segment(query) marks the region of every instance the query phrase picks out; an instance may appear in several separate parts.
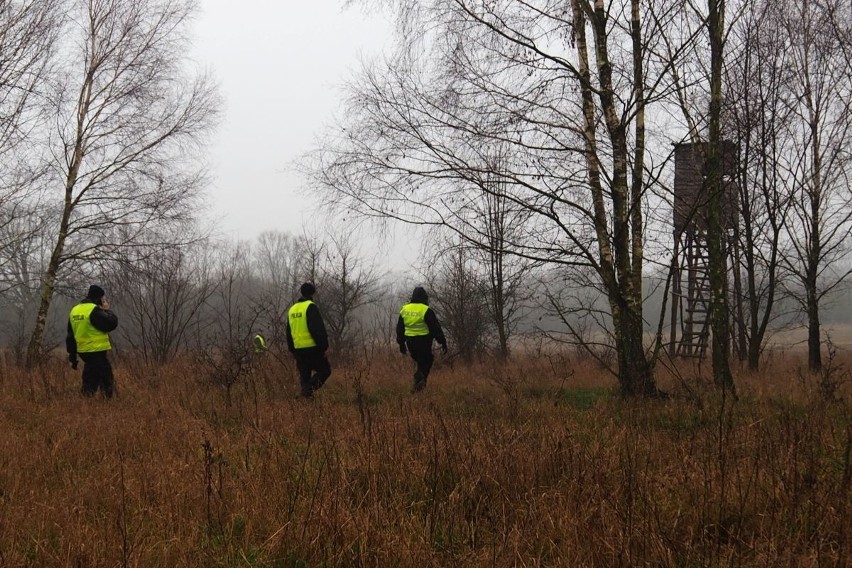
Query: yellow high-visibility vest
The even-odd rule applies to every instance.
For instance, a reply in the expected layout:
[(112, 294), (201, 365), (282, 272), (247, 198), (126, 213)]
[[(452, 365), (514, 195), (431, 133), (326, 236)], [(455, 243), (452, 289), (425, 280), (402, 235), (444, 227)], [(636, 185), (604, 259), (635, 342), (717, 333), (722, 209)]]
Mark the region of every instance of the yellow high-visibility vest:
[(404, 335), (409, 337), (420, 336), (424, 336), (429, 334), (429, 330), (425, 320), (425, 315), (430, 306), (419, 303), (410, 303), (403, 306), (400, 311), (400, 316), (402, 317), (405, 328)]
[(110, 350), (111, 346), (108, 333), (97, 329), (91, 324), (90, 315), (96, 306), (94, 303), (82, 303), (73, 307), (70, 313), (69, 318), (75, 340), (77, 344), (77, 352), (81, 353), (98, 352)]
[(307, 317), (307, 310), (310, 305), (314, 304), (311, 300), (295, 303), (288, 311), (288, 320), (294, 347), (298, 349), (313, 347), (317, 345), (308, 328)]

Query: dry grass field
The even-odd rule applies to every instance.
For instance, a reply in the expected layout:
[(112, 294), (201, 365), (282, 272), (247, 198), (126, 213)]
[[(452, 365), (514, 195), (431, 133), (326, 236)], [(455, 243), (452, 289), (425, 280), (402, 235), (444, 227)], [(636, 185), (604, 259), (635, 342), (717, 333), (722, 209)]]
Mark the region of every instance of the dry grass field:
[(437, 366), (424, 393), (409, 395), (411, 364), (403, 357), (340, 365), (314, 401), (297, 400), (293, 366), (269, 357), (225, 394), (198, 364), (186, 363), (153, 370), (126, 360), (116, 363), (118, 397), (111, 401), (78, 397), (79, 375), (58, 360), (30, 373), (5, 367), (0, 376), (0, 567), (112, 567), (563, 566), (568, 567), (849, 566), (852, 423), (848, 363), (819, 378), (800, 373), (801, 354), (774, 355), (760, 374), (737, 373), (739, 401), (721, 398), (707, 382), (707, 370), (687, 366), (659, 381), (671, 395), (666, 401), (624, 401), (615, 396), (615, 381), (590, 364), (565, 358), (519, 358), (508, 365)]

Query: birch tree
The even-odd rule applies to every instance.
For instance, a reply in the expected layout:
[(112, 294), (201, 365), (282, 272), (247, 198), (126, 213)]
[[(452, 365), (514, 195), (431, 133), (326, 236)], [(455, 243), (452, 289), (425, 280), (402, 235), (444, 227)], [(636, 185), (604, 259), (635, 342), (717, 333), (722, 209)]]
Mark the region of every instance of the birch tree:
[[(646, 105), (661, 98), (668, 87), (665, 65), (651, 64), (654, 52), (647, 47), (678, 14), (673, 10), (645, 20), (639, 0), (606, 3), (597, 1), (484, 2), (468, 0), (435, 0), (428, 2), (400, 2), (400, 50), (385, 64), (371, 64), (351, 87), (346, 118), (316, 153), (312, 177), (319, 189), (352, 212), (415, 224), (444, 225), (469, 241), (484, 243), (462, 212), (466, 203), (497, 192), (528, 215), (510, 244), (514, 255), (546, 264), (592, 268), (606, 293), (615, 340), (615, 375), (625, 396), (657, 394), (657, 389), (643, 340), (642, 296), (645, 226), (643, 205), (651, 180), (658, 178), (664, 161), (647, 159)], [(489, 160), (499, 149), (506, 157), (497, 168), (489, 167)]]
[(70, 261), (75, 263), (107, 257), (119, 249), (132, 247), (138, 235), (153, 226), (181, 221), (191, 217), (198, 205), (195, 199), (204, 177), (197, 152), (216, 115), (218, 102), (214, 86), (206, 75), (190, 70), (185, 59), (188, 27), (198, 4), (192, 0), (68, 0), (68, 14), (59, 64), (63, 72), (56, 77), (50, 102), (55, 114), (50, 136), (52, 184), (44, 199), (61, 204), (50, 228), (55, 242), (42, 280), (39, 307), (27, 354), (29, 364), (38, 359), (48, 313), (61, 269)]
[(779, 39), (789, 49), (792, 80), (788, 99), (789, 117), (784, 126), (793, 148), (784, 164), (792, 181), (792, 207), (787, 226), (792, 250), (784, 259), (799, 285), (794, 292), (807, 319), (808, 369), (818, 372), (822, 367), (820, 306), (825, 298), (852, 274), (852, 268), (843, 263), (852, 244), (852, 130), (852, 4), (838, 0), (806, 0), (797, 2), (787, 1), (772, 5), (782, 22)]

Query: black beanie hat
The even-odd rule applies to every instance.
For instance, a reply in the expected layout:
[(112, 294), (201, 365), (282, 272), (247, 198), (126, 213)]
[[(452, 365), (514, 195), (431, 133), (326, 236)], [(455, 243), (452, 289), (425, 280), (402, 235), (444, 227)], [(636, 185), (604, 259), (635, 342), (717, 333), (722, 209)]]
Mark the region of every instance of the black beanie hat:
[(417, 286), (419, 287), (415, 287), (412, 293), (410, 302), (417, 303), (428, 304), (428, 295), (426, 291), (423, 287)]
[(313, 296), (316, 291), (315, 287), (311, 282), (306, 282), (301, 285), (300, 290), (300, 294), (304, 297), (309, 297)]
[(99, 300), (104, 297), (105, 291), (100, 287), (96, 285), (91, 285), (88, 290), (87, 298), (95, 300)]

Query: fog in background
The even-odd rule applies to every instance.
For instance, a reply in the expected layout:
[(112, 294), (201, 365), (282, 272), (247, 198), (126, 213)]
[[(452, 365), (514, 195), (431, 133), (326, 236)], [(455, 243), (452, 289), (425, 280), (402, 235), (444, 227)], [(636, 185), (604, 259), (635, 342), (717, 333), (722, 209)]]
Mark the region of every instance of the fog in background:
[(381, 12), (368, 13), (356, 7), (345, 9), (340, 2), (328, 0), (316, 2), (282, 2), (275, 0), (202, 0), (200, 16), (195, 25), (194, 57), (200, 65), (210, 68), (219, 84), (224, 103), (223, 121), (214, 135), (209, 156), (212, 178), (209, 190), (211, 215), (217, 220), (217, 230), (232, 237), (250, 239), (267, 230), (280, 230), (299, 234), (305, 226), (312, 230), (317, 224), (317, 201), (304, 191), (304, 182), (294, 169), (302, 155), (310, 150), (326, 124), (340, 111), (343, 84), (359, 66), (360, 61), (380, 56), (390, 37), (390, 26)]

